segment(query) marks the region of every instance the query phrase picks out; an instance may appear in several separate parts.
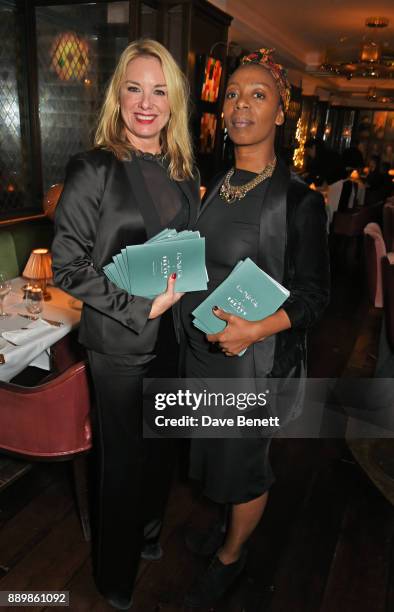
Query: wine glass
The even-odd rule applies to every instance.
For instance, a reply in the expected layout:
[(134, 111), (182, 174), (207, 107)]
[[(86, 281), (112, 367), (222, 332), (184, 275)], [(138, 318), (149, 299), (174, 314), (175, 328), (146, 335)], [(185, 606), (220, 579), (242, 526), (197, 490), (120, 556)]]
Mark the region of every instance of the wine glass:
[(39, 319), (41, 313), (43, 309), (44, 298), (42, 288), (37, 286), (33, 286), (27, 294), (26, 299), (25, 305), (28, 312), (34, 316)]
[(9, 316), (9, 314), (4, 312), (3, 303), (4, 300), (6, 296), (11, 290), (11, 284), (5, 272), (0, 271), (0, 318), (3, 317), (3, 318)]

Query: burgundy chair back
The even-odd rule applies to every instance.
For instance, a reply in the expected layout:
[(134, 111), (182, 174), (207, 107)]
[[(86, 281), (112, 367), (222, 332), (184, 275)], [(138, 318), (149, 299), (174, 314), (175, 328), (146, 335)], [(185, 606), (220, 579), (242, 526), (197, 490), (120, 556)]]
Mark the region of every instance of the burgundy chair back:
[(386, 254), (386, 250), (381, 229), (377, 223), (369, 223), (364, 229), (364, 248), (367, 277), (368, 291), (370, 302), (376, 307), (383, 308), (383, 295), (382, 272), (382, 259)]
[(79, 362), (45, 383), (35, 387), (25, 387), (9, 383), (0, 382), (0, 449), (27, 456), (42, 458), (68, 457), (91, 449), (91, 431), (89, 415), (90, 407), (90, 394), (85, 362)]

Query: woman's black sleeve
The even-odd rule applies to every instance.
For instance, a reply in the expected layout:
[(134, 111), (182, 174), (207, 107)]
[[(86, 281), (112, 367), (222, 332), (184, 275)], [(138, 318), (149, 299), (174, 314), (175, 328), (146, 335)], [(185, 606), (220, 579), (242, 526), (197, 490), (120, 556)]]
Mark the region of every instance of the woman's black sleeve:
[(297, 205), (288, 229), (287, 264), (289, 268), (289, 282), (287, 286), (290, 291), (290, 296), (283, 306), (291, 322), (292, 328), (306, 328), (310, 326), (321, 316), (329, 301), (330, 291), (330, 280), (329, 257), (326, 224), (326, 212), (323, 198), (311, 189), (303, 196)]
[(105, 165), (95, 166), (92, 160), (82, 154), (72, 158), (68, 164), (64, 188), (56, 210), (55, 219), (55, 236), (52, 247), (54, 280), (57, 286), (102, 313), (114, 319), (137, 333), (142, 331), (147, 321), (153, 300), (129, 294), (112, 283), (101, 270), (95, 268), (92, 255), (98, 231), (101, 199), (104, 193), (105, 177)]

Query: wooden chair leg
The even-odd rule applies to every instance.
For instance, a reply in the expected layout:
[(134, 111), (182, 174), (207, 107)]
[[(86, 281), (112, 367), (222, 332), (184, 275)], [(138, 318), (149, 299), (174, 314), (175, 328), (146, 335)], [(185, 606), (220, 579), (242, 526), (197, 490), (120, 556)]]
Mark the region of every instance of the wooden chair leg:
[(85, 541), (90, 541), (91, 535), (88, 500), (87, 477), (87, 466), (86, 455), (79, 455), (72, 460), (76, 496), (78, 509), (80, 517), (83, 534)]

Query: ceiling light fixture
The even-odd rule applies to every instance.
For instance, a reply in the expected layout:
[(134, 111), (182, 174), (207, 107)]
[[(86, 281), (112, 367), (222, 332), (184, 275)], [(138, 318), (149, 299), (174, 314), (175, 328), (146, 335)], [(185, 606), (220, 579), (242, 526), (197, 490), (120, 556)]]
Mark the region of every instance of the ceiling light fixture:
[(394, 54), (390, 55), (382, 55), (382, 46), (376, 35), (377, 30), (385, 28), (389, 25), (389, 20), (385, 17), (368, 17), (365, 22), (366, 27), (371, 30), (375, 30), (375, 35), (366, 36), (361, 43), (361, 46), (358, 59), (354, 58), (350, 61), (327, 61), (321, 65), (321, 69), (328, 76), (336, 75), (345, 77), (350, 80), (354, 77), (375, 78), (394, 78)]
[(368, 101), (381, 104), (390, 104), (394, 103), (394, 96), (390, 95), (390, 93), (386, 93), (381, 90), (380, 92), (374, 87), (369, 87), (366, 97)]

